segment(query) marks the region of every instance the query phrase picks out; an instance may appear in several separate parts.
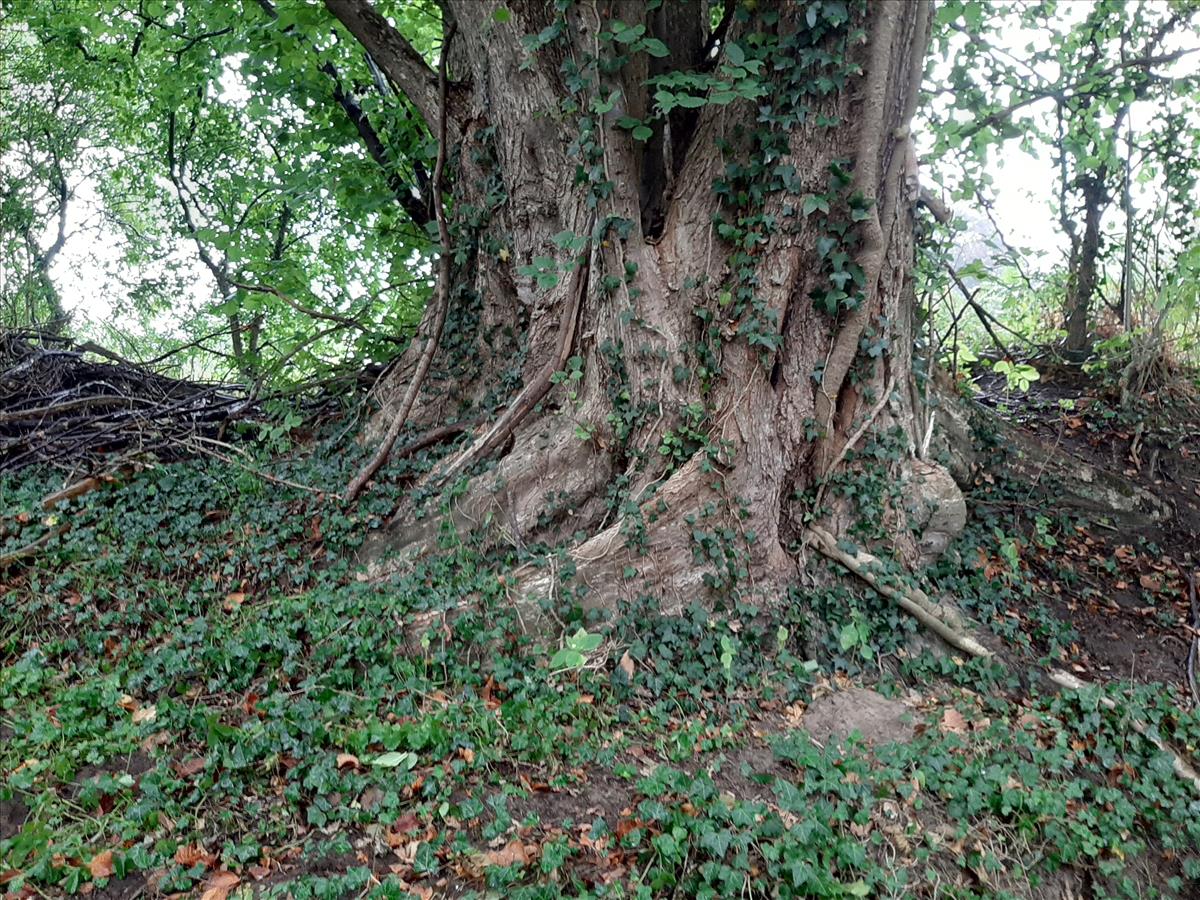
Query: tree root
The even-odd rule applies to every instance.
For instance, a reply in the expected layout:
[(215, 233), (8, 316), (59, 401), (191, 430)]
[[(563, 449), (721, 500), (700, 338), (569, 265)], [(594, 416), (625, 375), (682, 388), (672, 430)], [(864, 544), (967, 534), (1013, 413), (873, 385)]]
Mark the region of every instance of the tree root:
[(549, 360), (491, 427), (458, 455), (437, 477), (440, 482), (445, 483), (478, 461), (486, 457), (510, 437), (518, 425), (548, 393), (553, 383), (554, 373), (565, 367), (574, 343), (580, 313), (589, 283), (591, 240), (596, 218), (593, 212), (587, 227), (589, 242), (582, 259), (574, 268), (568, 298), (559, 327), (559, 341), (555, 357)]
[(345, 496), (346, 503), (353, 502), (368, 482), (385, 462), (406, 422), (430, 367), (440, 341), (449, 306), (451, 271), (451, 241), (441, 197), (446, 156), (447, 132), (447, 46), (455, 31), (452, 24), (443, 45), (439, 63), (440, 104), (438, 153), (432, 181), (432, 191), (441, 247), (435, 314), (415, 371), (407, 390), (382, 442), (371, 459), (349, 484)]

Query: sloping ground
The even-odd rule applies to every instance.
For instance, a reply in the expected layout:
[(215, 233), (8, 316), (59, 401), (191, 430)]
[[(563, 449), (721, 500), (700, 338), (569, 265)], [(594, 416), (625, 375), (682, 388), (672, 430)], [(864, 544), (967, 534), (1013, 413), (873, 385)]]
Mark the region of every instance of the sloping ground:
[[(0, 571), (0, 888), (12, 896), (394, 897), (1085, 896), (1195, 896), (1200, 863), (1198, 795), (1134, 721), (1186, 756), (1200, 747), (1200, 721), (1182, 687), (1186, 632), (1172, 563), (1194, 565), (1176, 518), (1140, 537), (1078, 522), (1054, 498), (1052, 479), (1031, 487), (980, 471), (967, 531), (927, 576), (925, 586), (952, 597), (1005, 642), (1007, 665), (959, 659), (934, 647), (887, 601), (849, 580), (800, 588), (776, 610), (730, 606), (666, 619), (649, 600), (631, 604), (608, 632), (574, 618), (569, 592), (555, 611), (574, 638), (550, 647), (527, 635), (508, 598), (502, 574), (539, 556), (523, 547), (496, 558), (459, 543), (386, 583), (363, 582), (348, 559), (397, 504), (405, 474), (431, 464), (422, 454), (400, 461), (349, 514), (313, 491), (337, 492), (360, 462), (356, 447), (316, 445), (290, 459), (258, 460), (253, 470), (209, 460), (163, 464), (43, 511), (42, 499), (62, 484), (33, 470), (2, 481), (5, 553), (69, 526)], [(1049, 692), (1035, 674), (1053, 662), (1104, 683), (1083, 692)], [(885, 494), (867, 467), (846, 485), (867, 508)], [(465, 594), (480, 598), (480, 612), (441, 618)], [(1105, 657), (1098, 635), (1120, 627), (1121, 650)], [(1178, 504), (1178, 483), (1162, 478), (1161, 495)], [(810, 633), (813, 612), (831, 629)]]
[[(1200, 626), (1188, 581), (1189, 572), (1200, 581), (1200, 406), (1155, 407), (1151, 396), (1145, 408), (1125, 414), (1106, 398), (1105, 384), (1070, 370), (1050, 373), (1021, 396), (1006, 395), (1002, 381), (985, 377), (980, 399), (1077, 472), (1088, 468), (1120, 478), (1158, 501), (1162, 515), (1132, 516), (1098, 514), (1064, 533), (1055, 546), (1039, 548), (1026, 556), (1037, 590), (1057, 617), (1075, 626), (1076, 633), (1067, 653), (1072, 668), (1088, 679), (1158, 681), (1183, 689), (1192, 703), (1188, 672), (1188, 652)], [(1051, 477), (1048, 484), (1031, 486), (1031, 497), (1053, 500), (1057, 486)], [(1038, 510), (1021, 518), (1036, 545)]]

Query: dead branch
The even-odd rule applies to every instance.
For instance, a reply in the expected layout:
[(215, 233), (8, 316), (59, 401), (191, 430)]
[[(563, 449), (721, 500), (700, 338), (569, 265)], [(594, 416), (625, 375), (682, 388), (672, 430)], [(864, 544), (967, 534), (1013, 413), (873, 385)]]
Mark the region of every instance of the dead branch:
[(69, 525), (63, 524), (54, 528), (39, 538), (21, 547), (7, 553), (0, 555), (0, 569), (7, 568), (12, 563), (35, 555), (55, 538), (63, 534), (69, 529)]
[[(832, 534), (816, 526), (810, 526), (806, 531), (806, 539), (820, 552), (862, 579), (880, 594), (887, 597), (952, 646), (979, 658), (994, 658), (992, 652), (962, 631), (960, 626), (951, 626), (939, 612), (937, 605), (922, 591), (916, 588), (889, 585), (882, 582), (873, 567), (879, 560), (861, 551), (852, 555), (838, 547)], [(1145, 723), (1137, 719), (1130, 719), (1130, 726), (1172, 761), (1172, 769), (1178, 777), (1188, 782), (1200, 794), (1200, 774), (1177, 752), (1154, 734)], [(1071, 690), (1081, 690), (1090, 686), (1087, 682), (1060, 670), (1053, 670), (1046, 675), (1053, 683)], [(1112, 711), (1118, 709), (1114, 700), (1101, 696), (1100, 703), (1106, 709)]]
[(952, 646), (977, 657), (990, 658), (993, 653), (973, 638), (961, 631), (957, 624), (953, 625), (946, 621), (946, 615), (924, 592), (917, 589), (893, 586), (883, 582), (872, 567), (879, 560), (863, 552), (852, 555), (840, 548), (832, 534), (816, 526), (809, 526), (806, 532), (811, 544), (823, 555), (835, 561), (863, 580), (879, 593), (895, 602), (919, 622)]
[(216, 435), (233, 420), (250, 418), (256, 410), (239, 388), (170, 377), (148, 367), (125, 361), (93, 361), (84, 348), (60, 337), (49, 337), (36, 332), (1, 332), (0, 337), (0, 471), (9, 471), (36, 464), (56, 465), (78, 472), (97, 471), (112, 454), (147, 452), (166, 458), (180, 457), (179, 445), (196, 435)]

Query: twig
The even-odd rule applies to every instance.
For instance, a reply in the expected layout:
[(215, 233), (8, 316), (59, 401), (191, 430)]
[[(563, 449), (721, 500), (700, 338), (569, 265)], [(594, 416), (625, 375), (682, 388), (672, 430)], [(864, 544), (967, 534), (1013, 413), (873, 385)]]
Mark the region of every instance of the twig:
[(815, 509), (819, 509), (829, 483), (828, 478), (841, 463), (854, 445), (860, 440), (878, 416), (888, 401), (894, 389), (895, 381), (894, 374), (890, 374), (881, 396), (877, 402), (855, 431), (845, 442), (840, 449), (837, 455), (825, 469), (822, 475), (823, 481), (819, 488), (813, 505)]
[(69, 528), (68, 523), (56, 527), (41, 537), (13, 551), (0, 555), (0, 569), (6, 568), (14, 562), (35, 555), (53, 539), (65, 533)]
[(394, 415), (384, 439), (369, 462), (352, 480), (345, 492), (345, 502), (352, 503), (386, 460), (405, 424), (430, 367), (441, 337), (449, 305), (451, 272), (451, 244), (442, 198), (444, 172), (447, 148), (447, 66), (448, 46), (457, 26), (450, 24), (439, 58), (439, 89), (440, 99), (438, 153), (433, 175), (432, 194), (441, 245), (435, 314), (415, 371), (400, 405)]
[(152, 405), (155, 401), (144, 398), (131, 397), (122, 395), (100, 395), (83, 397), (73, 400), (49, 404), (44, 406), (0, 413), (0, 424), (44, 416), (50, 414), (57, 415), (75, 409), (101, 405), (132, 404)]
[(204, 455), (210, 456), (222, 462), (240, 468), (248, 473), (274, 484), (304, 491), (321, 498), (325, 497), (328, 492), (308, 485), (274, 476), (209, 447), (205, 447), (197, 443), (190, 445), (198, 452)]

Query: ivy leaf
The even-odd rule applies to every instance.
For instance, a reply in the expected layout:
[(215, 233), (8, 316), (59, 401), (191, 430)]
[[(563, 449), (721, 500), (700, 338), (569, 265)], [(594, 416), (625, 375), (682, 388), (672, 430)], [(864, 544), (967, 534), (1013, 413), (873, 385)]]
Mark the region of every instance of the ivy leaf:
[(840, 648), (844, 651), (850, 650), (860, 642), (860, 635), (858, 627), (856, 623), (852, 622), (843, 626), (839, 636), (839, 642)]
[(726, 55), (732, 65), (740, 67), (745, 61), (745, 51), (736, 43), (729, 43), (726, 48)]
[(654, 38), (646, 38), (641, 43), (641, 48), (646, 51), (649, 55), (658, 58), (664, 58), (670, 55), (669, 49), (661, 40)]
[(382, 754), (370, 761), (371, 765), (382, 768), (402, 768), (407, 771), (414, 768), (418, 760), (416, 753), (408, 752), (392, 751)]
[(805, 216), (809, 216), (815, 211), (819, 210), (827, 214), (830, 212), (830, 206), (827, 198), (819, 195), (811, 195), (805, 199), (802, 209)]

